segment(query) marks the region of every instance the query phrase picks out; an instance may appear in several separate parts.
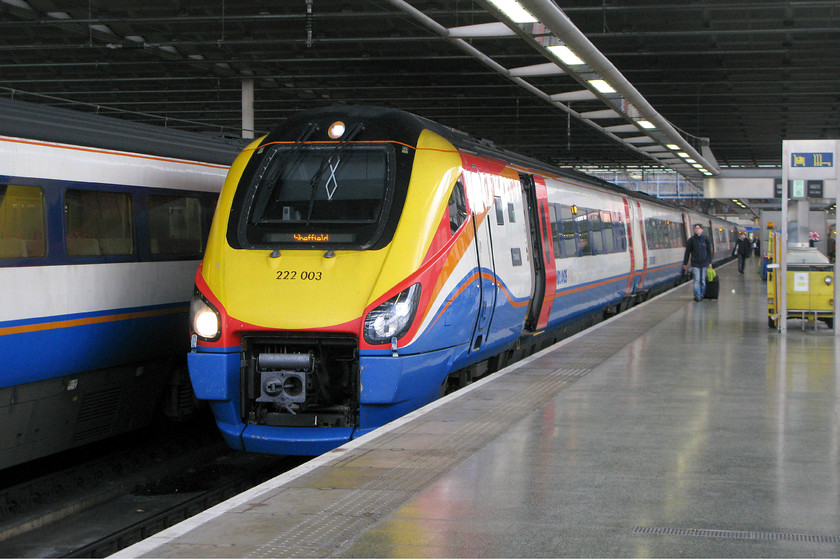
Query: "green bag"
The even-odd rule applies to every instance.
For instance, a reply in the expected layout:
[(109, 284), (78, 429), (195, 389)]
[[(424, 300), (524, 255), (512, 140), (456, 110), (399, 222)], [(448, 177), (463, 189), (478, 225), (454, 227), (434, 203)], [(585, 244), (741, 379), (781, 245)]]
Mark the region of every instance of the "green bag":
[(707, 267), (707, 281), (710, 282), (715, 280), (716, 274), (715, 270), (711, 267)]

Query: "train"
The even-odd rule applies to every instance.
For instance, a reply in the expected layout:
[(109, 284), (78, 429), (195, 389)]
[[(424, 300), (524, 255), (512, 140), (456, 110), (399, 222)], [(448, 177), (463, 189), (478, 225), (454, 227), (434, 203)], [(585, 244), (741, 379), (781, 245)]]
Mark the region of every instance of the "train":
[(219, 192), (231, 164), (246, 142), (217, 136), (187, 132), (8, 98), (0, 99), (0, 379), (0, 470), (150, 425), (160, 414), (180, 418), (195, 404), (184, 359), (189, 349), (188, 315), (195, 271), (202, 256)]
[(188, 369), (197, 398), (208, 402), (225, 441), (235, 449), (261, 453), (315, 456), (367, 433), (456, 389), (683, 281), (682, 261), (686, 239), (695, 223), (704, 223), (714, 244), (716, 263), (730, 258), (735, 240), (735, 225), (509, 151), (414, 114), (388, 108), (341, 106), (315, 109), (292, 116), (246, 148), (232, 166), (221, 193), (203, 259), (195, 278), (190, 324), (192, 330)]

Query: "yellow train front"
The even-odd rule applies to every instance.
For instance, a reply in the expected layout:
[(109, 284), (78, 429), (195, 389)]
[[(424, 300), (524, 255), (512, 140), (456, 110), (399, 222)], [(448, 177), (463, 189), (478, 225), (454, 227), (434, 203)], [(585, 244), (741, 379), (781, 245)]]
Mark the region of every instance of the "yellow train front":
[[(446, 286), (475, 239), (460, 177), (462, 158), (448, 141), (428, 129), (429, 123), (406, 113), (368, 108), (318, 110), (289, 120), (269, 135), (253, 143), (235, 161), (220, 197), (202, 265), (197, 274), (191, 321), (193, 336), (188, 368), (198, 398), (208, 400), (228, 445), (246, 451), (314, 455), (328, 450), (440, 397), (447, 374), (469, 350), (481, 298), (473, 297), (474, 285)], [(444, 299), (443, 289), (466, 296), (448, 299), (446, 312), (429, 309), (432, 301)], [(416, 336), (424, 320), (424, 337)], [(523, 322), (527, 307), (519, 304)]]

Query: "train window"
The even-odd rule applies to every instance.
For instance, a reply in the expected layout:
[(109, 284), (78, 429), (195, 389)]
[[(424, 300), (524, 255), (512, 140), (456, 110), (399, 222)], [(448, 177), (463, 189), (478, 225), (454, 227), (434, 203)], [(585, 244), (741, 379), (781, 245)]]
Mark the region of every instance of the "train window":
[(467, 215), (467, 211), (463, 181), (460, 177), (453, 188), (448, 204), (448, 210), (451, 234), (454, 234), (460, 227), (466, 219)]
[(79, 190), (66, 190), (64, 204), (65, 222), (65, 238), (68, 255), (72, 257), (130, 255), (134, 252), (132, 210), (130, 196), (126, 193)]
[(613, 232), (615, 236), (615, 244), (617, 252), (626, 252), (628, 244), (627, 243), (627, 237), (625, 224), (623, 219), (623, 215), (619, 212), (614, 212), (612, 216), (613, 218)]
[(152, 255), (200, 255), (203, 249), (202, 242), (202, 221), (201, 200), (194, 196), (162, 195), (150, 195), (148, 199), (148, 219), (151, 248)]
[(613, 231), (612, 217), (610, 212), (606, 211), (601, 211), (601, 219), (603, 230), (603, 236), (604, 253), (615, 253), (615, 239)]
[(507, 204), (508, 212), (508, 221), (511, 223), (516, 223), (515, 206), (513, 203), (509, 203)]
[(555, 259), (564, 257), (563, 252), (562, 238), (560, 231), (560, 224), (558, 221), (558, 210), (557, 205), (551, 204), (549, 206), (549, 211), (552, 241)]
[(502, 226), (505, 224), (504, 218), (504, 210), (502, 200), (500, 196), (494, 196), (494, 205), (496, 217), (497, 225)]
[(578, 214), (575, 218), (575, 223), (579, 236), (580, 256), (592, 255), (592, 246), (590, 236), (589, 210), (584, 209), (580, 209)]
[(250, 202), (239, 225), (247, 243), (256, 247), (286, 243), (292, 244), (365, 247), (375, 242), (388, 221), (388, 214), (393, 195), (392, 148), (383, 146), (348, 146), (341, 144), (333, 146), (303, 147), (270, 146), (259, 164), (253, 184), (249, 188)]
[(30, 186), (0, 185), (0, 258), (31, 258), (44, 257), (46, 253), (45, 234), (45, 217), (44, 196), (42, 188)]
[(589, 212), (589, 220), (591, 231), (592, 253), (596, 255), (604, 253), (603, 236), (603, 229), (599, 210)]
[(564, 206), (560, 206), (560, 217), (562, 221), (563, 253), (565, 257), (570, 257), (579, 256), (578, 247), (578, 237), (575, 225), (575, 219), (570, 207)]

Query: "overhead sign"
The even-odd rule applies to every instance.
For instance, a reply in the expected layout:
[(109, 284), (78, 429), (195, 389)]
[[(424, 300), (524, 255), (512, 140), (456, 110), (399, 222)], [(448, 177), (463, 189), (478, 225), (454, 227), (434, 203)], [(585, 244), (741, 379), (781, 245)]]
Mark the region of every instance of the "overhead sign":
[(791, 168), (829, 168), (833, 167), (834, 156), (834, 152), (802, 153), (797, 153), (795, 152), (791, 154)]

